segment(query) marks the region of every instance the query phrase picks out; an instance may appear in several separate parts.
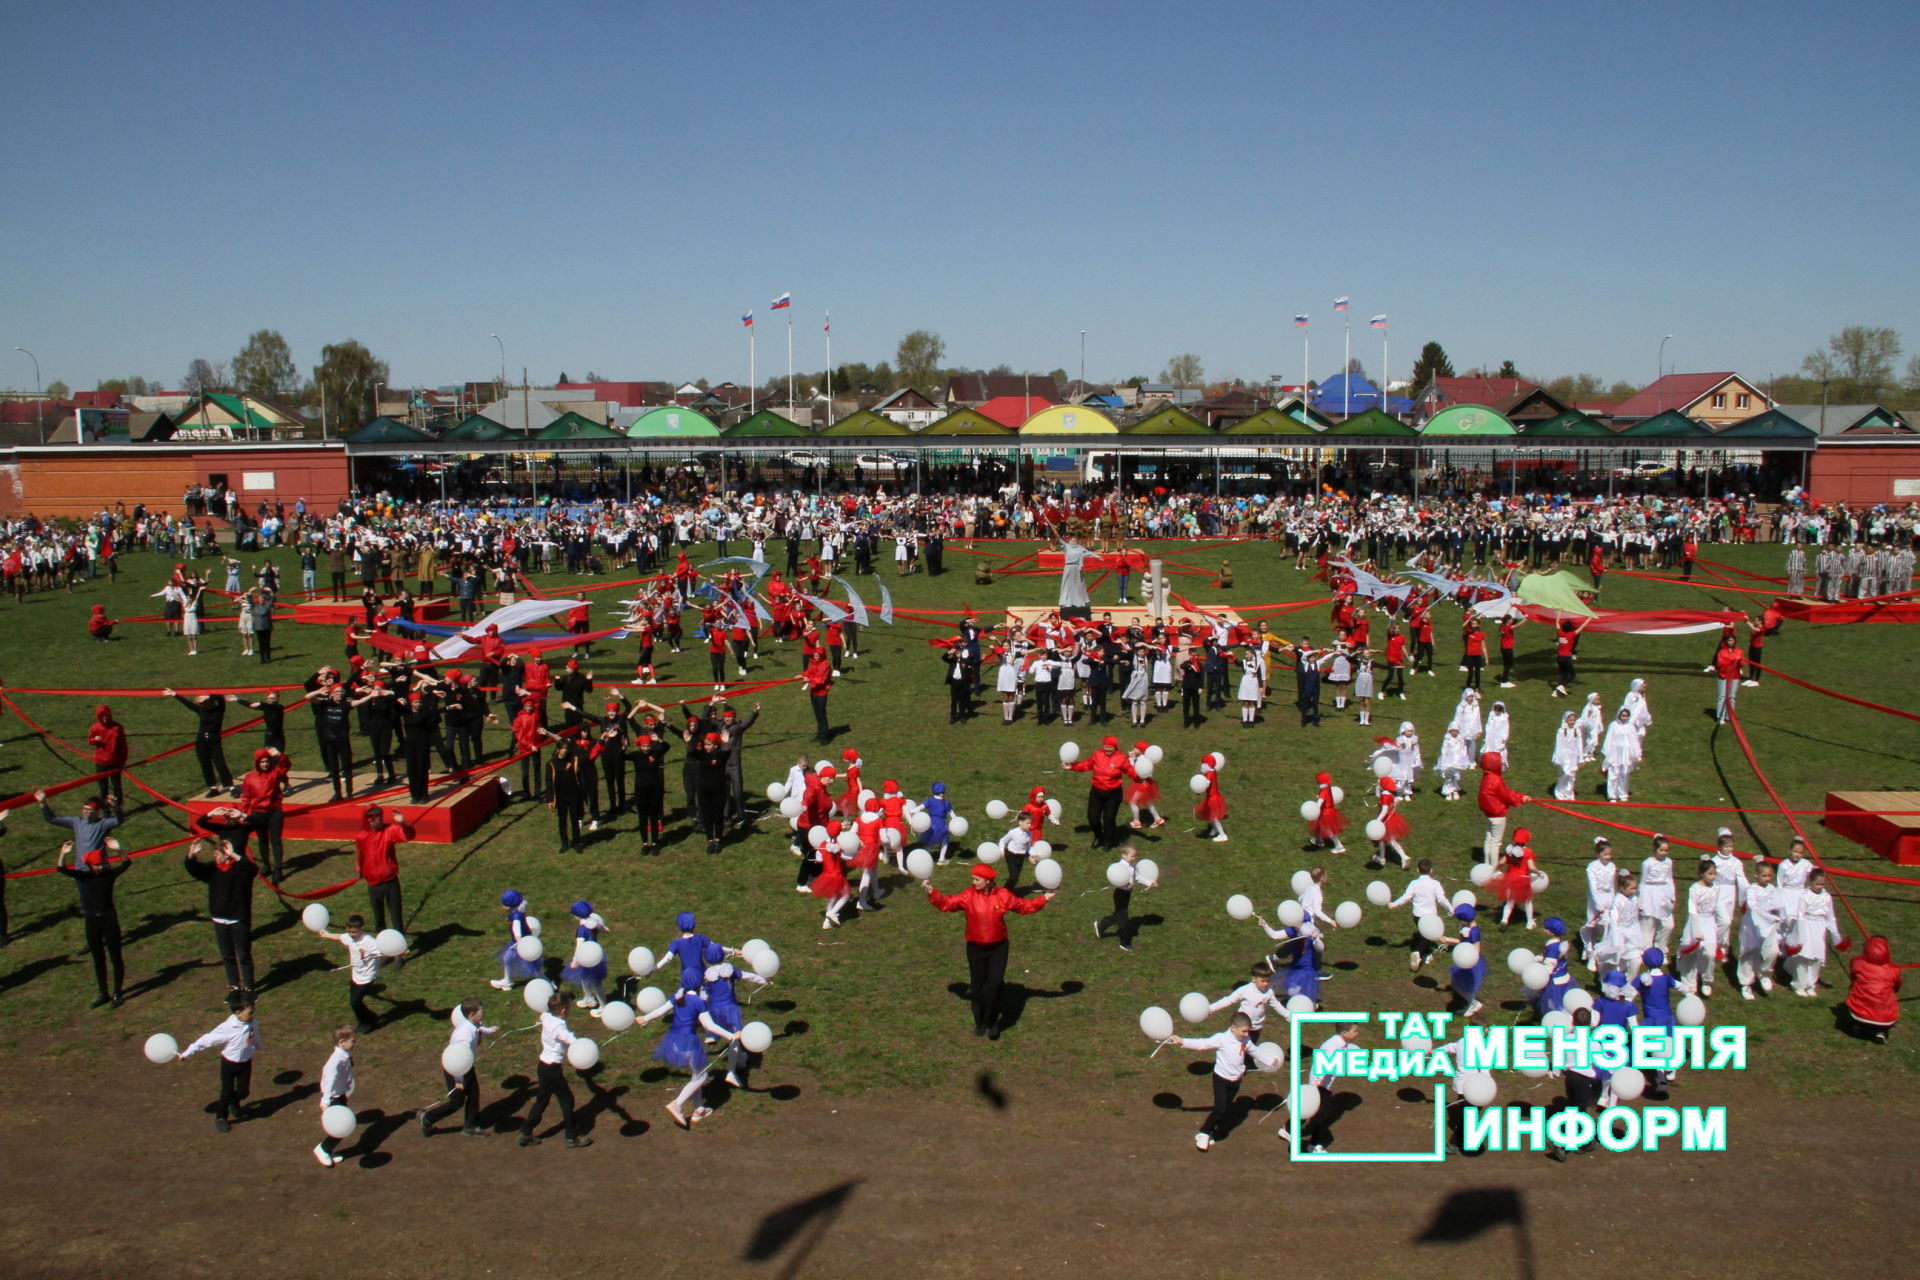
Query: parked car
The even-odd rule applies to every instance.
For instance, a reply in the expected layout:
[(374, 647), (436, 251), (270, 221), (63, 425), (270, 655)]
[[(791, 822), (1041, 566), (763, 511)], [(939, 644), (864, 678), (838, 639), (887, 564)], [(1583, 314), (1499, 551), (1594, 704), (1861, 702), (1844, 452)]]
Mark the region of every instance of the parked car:
[(1668, 464), (1656, 461), (1642, 461), (1614, 468), (1612, 474), (1624, 478), (1654, 478), (1671, 472), (1672, 468)]

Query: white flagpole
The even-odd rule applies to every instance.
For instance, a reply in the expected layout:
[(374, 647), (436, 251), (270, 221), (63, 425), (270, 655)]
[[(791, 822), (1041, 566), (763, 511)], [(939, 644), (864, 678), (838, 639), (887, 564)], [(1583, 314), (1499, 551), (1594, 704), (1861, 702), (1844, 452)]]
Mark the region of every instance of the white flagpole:
[(755, 358), (756, 332), (754, 325), (748, 325), (750, 357), (749, 386), (749, 414), (755, 411), (752, 406), (757, 398), (756, 367)]
[(826, 375), (827, 397), (827, 414), (830, 426), (833, 412), (833, 369), (831, 355), (831, 340), (830, 313), (826, 314), (824, 322), (827, 370)]
[(1388, 358), (1388, 351), (1389, 339), (1387, 330), (1383, 327), (1383, 354), (1381, 376), (1379, 391), (1380, 400), (1379, 407), (1385, 413), (1385, 402), (1390, 381)]
[(1301, 394), (1303, 399), (1310, 399), (1310, 327), (1303, 329), (1303, 375), (1301, 385), (1302, 389)]
[(787, 381), (789, 418), (792, 418), (795, 411), (794, 406), (792, 337), (792, 327), (791, 308), (789, 307), (790, 314), (787, 320), (787, 341), (788, 367)]
[(1345, 325), (1345, 363), (1343, 367), (1343, 416), (1350, 416), (1351, 382), (1351, 324), (1349, 312)]

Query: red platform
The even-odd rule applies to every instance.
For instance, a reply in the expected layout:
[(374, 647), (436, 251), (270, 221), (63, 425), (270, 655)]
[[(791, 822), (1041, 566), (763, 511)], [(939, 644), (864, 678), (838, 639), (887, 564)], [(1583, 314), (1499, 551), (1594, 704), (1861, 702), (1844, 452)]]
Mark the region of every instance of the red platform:
[[(1089, 551), (1085, 555), (1082, 573), (1118, 567), (1120, 556), (1116, 553), (1101, 554)], [(1064, 553), (1055, 551), (1040, 551), (1031, 563), (1032, 567), (1046, 570), (1059, 571), (1064, 567)], [(1018, 569), (1027, 566), (1016, 563), (1013, 568)]]
[[(364, 608), (357, 600), (346, 602), (315, 599), (292, 605), (291, 620), (298, 623), (329, 624), (343, 625), (349, 622), (365, 622)], [(448, 617), (451, 611), (451, 602), (443, 598), (415, 602), (415, 619), (422, 622), (437, 621)]]
[[(378, 804), (391, 815), (397, 813), (414, 832), (414, 841), (450, 845), (480, 827), (500, 807), (501, 793), (495, 773), (484, 773), (457, 783), (442, 783), (430, 788), (428, 804), (413, 804), (403, 791), (372, 798), (364, 792), (337, 803), (331, 802), (331, 787), (324, 773), (296, 771), (290, 775), (283, 832), (284, 838), (336, 842), (351, 841), (364, 827), (364, 814), (368, 804)], [(191, 799), (183, 802), (195, 817), (232, 802), (225, 796), (209, 799)], [(371, 781), (371, 770), (363, 770), (355, 778), (362, 790)]]
[(1830, 812), (1823, 822), (1830, 830), (1870, 849), (1889, 861), (1906, 866), (1920, 865), (1920, 816), (1893, 816), (1897, 813), (1920, 811), (1920, 792), (1856, 792), (1828, 793), (1824, 807)]
[(1853, 601), (1827, 602), (1800, 597), (1778, 599), (1775, 603), (1784, 618), (1809, 623), (1920, 622), (1920, 601), (1901, 600), (1882, 603)]

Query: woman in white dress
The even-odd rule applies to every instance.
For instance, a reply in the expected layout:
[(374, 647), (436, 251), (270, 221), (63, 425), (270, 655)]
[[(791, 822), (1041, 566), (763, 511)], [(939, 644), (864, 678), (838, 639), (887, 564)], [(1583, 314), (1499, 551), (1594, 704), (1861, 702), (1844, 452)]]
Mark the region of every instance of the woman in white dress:
[(1171, 647), (1163, 643), (1155, 643), (1150, 647), (1151, 667), (1151, 686), (1155, 706), (1161, 711), (1168, 710), (1174, 675)]
[(1449, 727), (1459, 730), (1459, 736), (1465, 744), (1469, 757), (1477, 757), (1479, 740), (1484, 732), (1478, 691), (1466, 688), (1462, 693)]
[(996, 690), (1001, 696), (1003, 711), (1003, 723), (1009, 724), (1013, 723), (1021, 697), (1021, 678), (1026, 652), (1024, 641), (1012, 641), (1002, 656), (996, 675)]
[(1508, 752), (1511, 735), (1511, 722), (1503, 702), (1495, 701), (1486, 718), (1484, 752), (1496, 753), (1500, 758), (1503, 770), (1509, 765)]
[(1440, 790), (1442, 798), (1451, 801), (1461, 797), (1461, 772), (1475, 767), (1475, 755), (1457, 725), (1450, 725), (1441, 744), (1437, 764), (1442, 780)]
[(1685, 993), (1711, 997), (1715, 961), (1718, 954), (1718, 895), (1715, 883), (1716, 873), (1711, 859), (1702, 858), (1699, 863), (1699, 877), (1689, 890), (1687, 918), (1677, 959), (1675, 975)]
[(1363, 651), (1355, 655), (1354, 664), (1353, 696), (1358, 715), (1358, 724), (1370, 726), (1371, 704), (1375, 694), (1375, 681), (1374, 664), (1369, 651)]
[(1585, 756), (1582, 735), (1574, 712), (1566, 712), (1556, 733), (1551, 762), (1559, 771), (1553, 794), (1557, 800), (1573, 800), (1577, 798), (1577, 773)]
[(1148, 722), (1151, 689), (1149, 663), (1144, 646), (1134, 649), (1128, 678), (1122, 693), (1122, 698), (1128, 709), (1131, 725), (1137, 727), (1145, 726)]
[(1239, 680), (1237, 695), (1240, 702), (1240, 721), (1244, 727), (1253, 727), (1256, 722), (1261, 696), (1261, 670), (1263, 663), (1257, 652), (1249, 649), (1241, 659), (1242, 673)]
[(1630, 798), (1630, 776), (1642, 761), (1642, 738), (1632, 722), (1629, 708), (1623, 706), (1614, 721), (1608, 726), (1601, 752), (1606, 775), (1606, 798), (1612, 803), (1626, 803)]
[(1829, 943), (1838, 943), (1841, 939), (1835, 915), (1833, 900), (1826, 888), (1826, 873), (1816, 868), (1809, 876), (1799, 901), (1797, 913), (1788, 927), (1784, 950), (1787, 954), (1787, 967), (1790, 983), (1796, 994), (1809, 999), (1817, 996), (1820, 976), (1828, 951)]
[(242, 643), (241, 656), (253, 656), (255, 632), (253, 618), (252, 604), (255, 593), (250, 592), (236, 598), (238, 612), (236, 624)]
[(1643, 946), (1667, 951), (1673, 930), (1676, 899), (1674, 864), (1669, 854), (1669, 842), (1664, 836), (1655, 835), (1651, 853), (1641, 864), (1639, 898)]
[(1071, 726), (1074, 722), (1078, 682), (1079, 655), (1074, 651), (1070, 649), (1058, 663), (1055, 677), (1056, 705), (1063, 726)]
[(1590, 763), (1596, 759), (1606, 723), (1606, 719), (1600, 693), (1589, 693), (1576, 722), (1581, 736), (1581, 763)]
[(187, 656), (196, 656), (199, 636), (201, 632), (201, 608), (205, 584), (203, 579), (197, 576), (187, 579), (182, 588), (183, 592), (181, 634), (186, 640)]
[(1801, 900), (1811, 875), (1817, 868), (1808, 856), (1805, 841), (1797, 836), (1792, 839), (1788, 856), (1778, 865), (1776, 882), (1781, 921), (1790, 923), (1798, 914)]
[(1643, 741), (1653, 721), (1646, 693), (1646, 680), (1636, 678), (1630, 682), (1629, 690), (1623, 701), (1621, 710), (1629, 712), (1629, 717), (1636, 731)]
[(1413, 797), (1415, 777), (1424, 765), (1420, 739), (1412, 721), (1402, 721), (1394, 744), (1398, 751), (1393, 776), (1396, 780), (1398, 793), (1403, 804)]

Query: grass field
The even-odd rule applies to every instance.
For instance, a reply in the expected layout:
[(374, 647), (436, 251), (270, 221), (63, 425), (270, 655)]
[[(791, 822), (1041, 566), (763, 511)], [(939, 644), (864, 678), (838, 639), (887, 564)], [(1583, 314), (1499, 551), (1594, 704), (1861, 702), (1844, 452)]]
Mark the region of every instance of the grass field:
[[(559, 935), (568, 901), (589, 897), (610, 923), (615, 973), (630, 946), (666, 943), (676, 911), (697, 910), (703, 930), (732, 943), (763, 936), (781, 953), (785, 969), (755, 1007), (781, 1037), (767, 1056), (761, 1082), (798, 1081), (829, 1097), (929, 1088), (977, 1066), (981, 1045), (968, 1035), (959, 921), (931, 911), (911, 885), (841, 931), (821, 932), (818, 900), (797, 895), (779, 816), (709, 858), (683, 819), (671, 824), (665, 857), (641, 860), (630, 815), (591, 837), (585, 857), (558, 855), (548, 811), (519, 802), (459, 847), (406, 846), (401, 872), (417, 957), (386, 983), (398, 1014), (361, 1042), (360, 1076), (432, 1082), (447, 1009), (469, 993), (490, 997), (490, 1021), (524, 1024), (521, 1002), (485, 988), (503, 932), (498, 894), (516, 886)], [(1231, 709), (1194, 732), (1178, 728), (1178, 707), (1135, 736), (1118, 716), (1111, 731), (1160, 743), (1170, 825), (1139, 840), (1163, 870), (1163, 887), (1135, 899), (1145, 923), (1134, 954), (1094, 940), (1089, 923), (1107, 909), (1102, 857), (1082, 831), (1056, 838), (1068, 879), (1049, 910), (1013, 922), (1013, 1026), (993, 1052), (1025, 1071), (1069, 1083), (1090, 1108), (1144, 1108), (1169, 1066), (1147, 1058), (1136, 1014), (1194, 989), (1221, 995), (1264, 948), (1256, 926), (1227, 920), (1224, 898), (1245, 891), (1269, 916), (1298, 867), (1329, 861), (1328, 903), (1365, 899), (1364, 841), (1339, 860), (1304, 854), (1298, 809), (1319, 769), (1359, 796), (1372, 737), (1413, 719), (1432, 762), (1459, 689), (1450, 616), (1443, 615), (1436, 678), (1413, 677), (1407, 701), (1380, 704), (1373, 729), (1330, 711), (1322, 729), (1298, 729), (1284, 672), (1260, 727), (1243, 731)], [(0, 956), (0, 1053), (53, 1038), (65, 1073), (107, 1054), (134, 1061), (148, 1033), (196, 1034), (219, 1020), (224, 989), (199, 888), (170, 851), (142, 861), (119, 884), (131, 997), (120, 1011), (87, 1011), (93, 988), (71, 884), (57, 876), (16, 880), (7, 889), (16, 939)], [(938, 778), (981, 839), (999, 834), (982, 809), (993, 796), (1017, 803), (1035, 782), (1059, 789), (1071, 825), (1083, 810), (1084, 779), (1063, 777), (1057, 747), (1070, 736), (1089, 749), (1105, 729), (1000, 723), (996, 708), (950, 729), (931, 626), (872, 627), (833, 699), (834, 749), (858, 747), (869, 779), (896, 778), (916, 797)], [(0, 672), (11, 689), (296, 684), (322, 662), (338, 662), (337, 628), (280, 626), (272, 665), (240, 657), (231, 615), (214, 620), (195, 659), (155, 624), (130, 624), (107, 646), (86, 639), (87, 605), (99, 600), (113, 616), (149, 613), (168, 562), (131, 554), (119, 581), (0, 606)], [(1713, 730), (1712, 681), (1701, 673), (1714, 637), (1589, 636), (1582, 641), (1581, 692), (1599, 690), (1610, 712), (1633, 676), (1647, 677), (1655, 719), (1635, 800), (1767, 810), (1769, 802), (1729, 733)], [(1920, 736), (1911, 723), (1772, 681), (1741, 693), (1743, 718), (1760, 761), (1788, 804), (1817, 810), (1827, 790), (1910, 788), (1920, 776)], [(1723, 978), (1711, 1017), (1751, 1027), (1753, 1069), (1790, 1096), (1855, 1095), (1911, 1088), (1917, 1064), (1910, 1035), (1876, 1049), (1834, 1033), (1829, 999), (1744, 1002)], [(262, 885), (256, 900), (256, 954), (272, 1062), (316, 1071), (347, 1002), (337, 948), (316, 942)], [(1768, 646), (1769, 662), (1817, 684), (1916, 708), (1914, 635), (1903, 626), (1791, 627)], [(1360, 928), (1331, 937), (1329, 1004), (1372, 1009), (1443, 1008), (1442, 994), (1405, 969), (1406, 916), (1370, 908)], [(1550, 791), (1552, 730), (1567, 703), (1548, 697), (1552, 660), (1541, 628), (1522, 628), (1518, 689), (1484, 691), (1509, 703), (1515, 723), (1512, 782), (1530, 794)], [(968, 556), (950, 552), (945, 576), (886, 580), (902, 609), (1051, 603), (1054, 579), (1035, 575), (974, 586)], [(1408, 813), (1413, 855), (1431, 857), (1450, 890), (1463, 886), (1480, 837), (1476, 806), (1439, 802), (1429, 773)], [(805, 697), (791, 684), (767, 691), (746, 758), (750, 796), (814, 749)], [(1604, 827), (1533, 810), (1523, 817), (1551, 879), (1542, 912), (1578, 917), (1591, 837)], [(1259, 544), (1233, 549), (1237, 586), (1193, 598), (1241, 607), (1318, 597), (1320, 589)], [(0, 723), (0, 789), (15, 795), (89, 770), (8, 715)], [(1725, 819), (1748, 850), (1783, 853), (1789, 830), (1780, 817), (1607, 809), (1605, 816), (1708, 842)], [(1838, 887), (1905, 959), (1920, 936), (1920, 889), (1842, 881)], [(1204, 751), (1225, 750), (1229, 844), (1197, 839), (1184, 784)], [(188, 739), (191, 718), (167, 699), (114, 697), (137, 758)], [(1762, 598), (1614, 577), (1605, 582), (1611, 608), (1756, 606)], [(12, 813), (3, 853), (10, 871), (50, 864), (60, 836), (29, 805)], [(61, 737), (81, 742), (97, 698), (15, 694), (21, 709)], [(289, 842), (292, 891), (350, 876), (351, 848)], [(1488, 928), (1490, 1017), (1510, 1019), (1518, 993), (1502, 962), (1508, 948), (1541, 941), (1517, 928)], [(127, 849), (178, 838), (182, 815), (128, 789)], [(657, 1080), (646, 1058), (659, 1028), (644, 1028), (607, 1047), (599, 1078)], [(1824, 860), (1837, 867), (1886, 872), (1888, 864), (1804, 819)], [(173, 797), (199, 792), (190, 752), (138, 772)], [(772, 1127), (780, 1101), (758, 1092), (730, 1104), (726, 1122)], [(1757, 572), (1780, 573), (1781, 549), (1708, 549), (1708, 555)], [(616, 644), (593, 659), (601, 684), (627, 686), (629, 651)], [(288, 715), (290, 750), (302, 766), (315, 760), (306, 712)], [(768, 645), (756, 677), (794, 674), (794, 646)], [(705, 654), (690, 646), (660, 676), (701, 681)], [(1322, 608), (1285, 618), (1282, 634), (1327, 636)], [(1645, 841), (1614, 831), (1622, 863), (1638, 865)], [(366, 905), (357, 887), (331, 901), (336, 918)], [(230, 739), (229, 761), (249, 760), (258, 732)], [(1836, 997), (1844, 987), (1844, 956), (1826, 971)], [(938, 883), (957, 890), (965, 870), (944, 868)], [(501, 1051), (530, 1066), (531, 1044)]]

